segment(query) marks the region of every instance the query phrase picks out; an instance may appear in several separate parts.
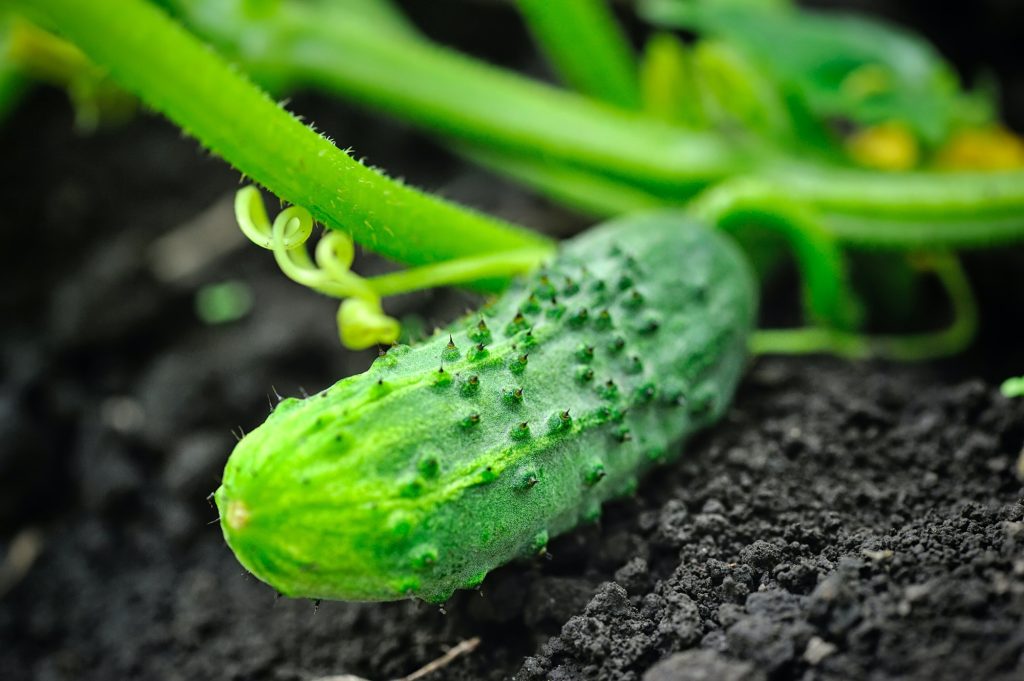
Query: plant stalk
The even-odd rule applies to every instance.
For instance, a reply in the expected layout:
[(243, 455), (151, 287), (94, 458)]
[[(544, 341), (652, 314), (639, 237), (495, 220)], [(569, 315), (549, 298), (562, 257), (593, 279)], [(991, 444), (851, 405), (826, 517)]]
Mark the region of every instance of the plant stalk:
[(359, 16), (289, 1), (281, 2), (270, 17), (251, 17), (236, 9), (237, 0), (175, 0), (188, 26), (240, 61), (260, 81), (283, 90), (307, 87), (332, 92), (414, 123), (442, 136), (545, 163), (552, 162), (607, 176), (672, 197), (678, 203), (720, 179), (740, 172), (750, 164), (747, 151), (710, 133), (683, 131), (636, 112), (627, 111), (500, 69), (425, 40), (402, 37), (391, 31), (379, 31)]
[(537, 43), (563, 82), (578, 91), (626, 109), (640, 109), (641, 103), (635, 55), (606, 0), (517, 0), (517, 5)]
[(116, 82), (162, 113), (249, 178), (260, 183), (285, 201), (307, 208), (319, 222), (347, 232), (360, 244), (391, 259), (410, 264), (424, 264), (477, 254), (544, 246), (551, 243), (539, 235), (417, 191), (360, 164), (326, 138), (303, 124), (155, 6), (141, 0), (105, 0), (96, 3), (77, 0), (14, 0), (14, 5), (72, 41), (96, 63), (109, 71)]

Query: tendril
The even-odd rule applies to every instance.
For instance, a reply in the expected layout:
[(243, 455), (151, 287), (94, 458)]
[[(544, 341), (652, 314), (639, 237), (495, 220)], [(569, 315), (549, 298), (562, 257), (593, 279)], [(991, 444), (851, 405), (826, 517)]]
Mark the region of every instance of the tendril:
[(551, 247), (536, 247), (476, 254), (442, 261), (368, 278), (361, 277), (351, 270), (355, 254), (353, 239), (344, 232), (328, 230), (320, 237), (311, 257), (306, 244), (312, 235), (314, 223), (311, 213), (303, 207), (293, 206), (283, 209), (271, 223), (267, 215), (259, 190), (251, 185), (238, 191), (235, 200), (235, 213), (240, 229), (251, 242), (272, 252), (281, 271), (295, 282), (328, 296), (343, 299), (337, 314), (340, 340), (346, 348), (360, 349), (397, 342), (400, 331), (399, 322), (384, 313), (381, 303), (382, 296), (399, 294), (443, 285), (468, 284), (489, 279), (504, 279), (529, 272), (551, 256)]
[(976, 301), (962, 266), (954, 254), (945, 252), (918, 254), (914, 261), (920, 270), (932, 272), (945, 289), (950, 301), (952, 321), (946, 328), (937, 331), (914, 334), (894, 335), (866, 335), (819, 327), (757, 331), (750, 341), (753, 354), (808, 354), (829, 353), (850, 359), (882, 359), (908, 362), (932, 360), (957, 354), (967, 348), (976, 336), (978, 325), (978, 314)]
[(354, 259), (354, 244), (350, 236), (340, 231), (328, 231), (318, 240), (312, 259), (305, 245), (313, 234), (314, 222), (309, 210), (295, 205), (284, 209), (270, 223), (259, 190), (250, 185), (236, 193), (235, 206), (236, 219), (244, 235), (256, 245), (272, 251), (279, 267), (285, 275), (297, 283), (328, 296), (342, 299), (337, 316), (341, 343), (351, 349), (363, 349), (377, 344), (388, 345), (399, 339), (400, 323), (383, 312), (380, 296), (369, 281), (350, 270)]

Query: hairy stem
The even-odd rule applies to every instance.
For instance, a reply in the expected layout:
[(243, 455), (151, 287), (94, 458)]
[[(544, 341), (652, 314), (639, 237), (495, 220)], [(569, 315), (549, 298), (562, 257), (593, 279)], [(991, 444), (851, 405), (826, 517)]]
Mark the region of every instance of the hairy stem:
[(105, 0), (96, 3), (73, 0), (15, 0), (15, 6), (53, 27), (78, 46), (121, 85), (164, 114), (250, 178), (262, 184), (284, 200), (308, 208), (318, 221), (351, 234), (353, 238), (376, 252), (404, 263), (421, 264), (481, 253), (546, 245), (542, 237), (414, 190), (358, 163), (328, 140), (301, 123), (153, 5), (139, 0)]
[[(734, 176), (753, 175), (785, 188), (788, 198), (805, 201), (825, 217), (825, 228), (841, 241), (885, 248), (978, 246), (1024, 239), (1024, 171), (977, 173), (884, 173), (844, 169), (826, 164), (786, 160), (779, 150), (753, 153), (734, 136), (679, 130), (632, 112), (616, 110), (493, 67), (428, 42), (373, 30), (363, 20), (317, 6), (316, 12), (290, 0), (282, 0), (273, 17), (261, 19), (209, 8), (237, 6), (238, 0), (177, 0), (191, 25), (268, 80), (292, 86), (311, 85), (381, 109), (433, 131), (490, 152), (489, 165), (502, 169), (501, 154), (513, 154), (508, 174), (545, 188), (547, 194), (571, 204), (578, 203), (580, 179), (593, 174), (649, 195), (666, 204), (679, 205), (712, 184)], [(535, 170), (546, 163), (574, 170), (560, 189), (558, 177)], [(243, 46), (238, 36), (251, 36)]]
[(495, 150), (584, 169), (683, 200), (709, 185), (749, 166), (748, 154), (712, 134), (682, 131), (635, 112), (625, 111), (512, 73), (431, 43), (376, 31), (361, 18), (284, 0), (271, 17), (253, 18), (240, 13), (210, 13), (210, 5), (237, 5), (237, 0), (177, 0), (190, 27), (241, 61), (258, 78), (281, 87), (315, 87), (396, 115), (444, 136)]
[(636, 109), (641, 106), (635, 59), (630, 45), (605, 0), (517, 0), (517, 4), (529, 28), (548, 59), (564, 82), (579, 91), (627, 109)]

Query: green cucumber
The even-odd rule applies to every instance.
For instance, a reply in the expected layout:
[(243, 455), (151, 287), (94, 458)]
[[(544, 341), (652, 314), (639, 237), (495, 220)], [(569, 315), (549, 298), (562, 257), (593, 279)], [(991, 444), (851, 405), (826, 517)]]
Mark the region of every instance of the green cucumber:
[(394, 346), (367, 370), (308, 398), (281, 400), (265, 423), (237, 443), (215, 496), (225, 538), (245, 568), (286, 596), (371, 601), (415, 597), (442, 603), (457, 589), (477, 587), (489, 571), (518, 556), (543, 551), (548, 538), (598, 516), (603, 500), (632, 493), (646, 468), (673, 458), (678, 440), (715, 420), (726, 409), (743, 368), (756, 306), (755, 284), (747, 263), (728, 239), (678, 212), (662, 212), (616, 220), (564, 243), (553, 262), (517, 282), (493, 303), (415, 347)]

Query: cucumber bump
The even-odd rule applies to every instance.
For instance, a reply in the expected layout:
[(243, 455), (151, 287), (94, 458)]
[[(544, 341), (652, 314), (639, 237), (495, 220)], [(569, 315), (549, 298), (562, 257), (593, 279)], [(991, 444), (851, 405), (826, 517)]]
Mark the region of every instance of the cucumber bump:
[(417, 346), (393, 346), (367, 370), (304, 400), (283, 399), (264, 424), (243, 438), (232, 453), (216, 496), (224, 536), (242, 564), (257, 577), (287, 596), (370, 601), (416, 597), (433, 602), (445, 601), (456, 589), (477, 587), (490, 570), (518, 556), (542, 551), (550, 537), (599, 516), (603, 500), (632, 492), (644, 470), (673, 457), (677, 441), (715, 420), (726, 408), (745, 363), (747, 342), (756, 309), (755, 283), (745, 260), (727, 238), (674, 211), (617, 219), (565, 243), (551, 263), (513, 285), (494, 302)]

